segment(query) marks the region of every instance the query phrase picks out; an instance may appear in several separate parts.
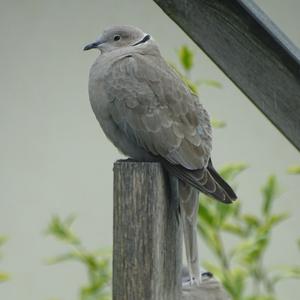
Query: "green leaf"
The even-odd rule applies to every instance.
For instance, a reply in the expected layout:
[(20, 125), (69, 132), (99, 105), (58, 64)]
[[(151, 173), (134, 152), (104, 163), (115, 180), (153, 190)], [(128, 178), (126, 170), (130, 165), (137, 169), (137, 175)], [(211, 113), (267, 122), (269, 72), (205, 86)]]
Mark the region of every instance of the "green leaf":
[(70, 252), (55, 256), (56, 257), (49, 258), (46, 260), (47, 264), (55, 264), (63, 262), (72, 260), (73, 261), (75, 260), (80, 261), (82, 256), (79, 252), (77, 252), (73, 251), (75, 252)]
[(296, 278), (300, 278), (300, 266), (294, 266), (296, 267), (291, 267), (287, 268), (287, 275), (290, 277)]
[(207, 246), (212, 250), (214, 254), (218, 257), (222, 256), (222, 246), (221, 242), (218, 237), (216, 230), (208, 226), (204, 223), (198, 223), (198, 229), (202, 237), (206, 242)]
[(231, 282), (235, 282), (234, 283), (235, 294), (240, 296), (241, 295), (242, 295), (244, 291), (246, 286), (246, 282), (248, 274), (248, 272), (241, 268), (237, 267), (236, 268), (232, 268), (230, 271)]
[(198, 88), (196, 84), (195, 84), (190, 80), (186, 78), (184, 78), (184, 81), (185, 83), (193, 94), (198, 95)]
[(72, 231), (71, 226), (74, 220), (74, 216), (71, 216), (62, 221), (58, 216), (54, 216), (48, 226), (47, 233), (53, 235), (60, 240), (67, 243), (69, 247), (73, 250), (55, 257), (48, 259), (48, 263), (54, 264), (55, 263), (61, 263), (67, 261), (73, 261), (82, 264), (86, 269), (88, 276), (88, 281), (86, 285), (81, 287), (80, 292), (81, 290), (80, 299), (83, 300), (110, 300), (110, 289), (109, 285), (111, 280), (111, 269), (110, 265), (111, 257), (111, 250), (109, 256), (107, 249), (92, 251), (86, 250), (75, 233)]
[(222, 284), (228, 293), (231, 297), (231, 299), (236, 299), (234, 300), (242, 299), (245, 291), (245, 287), (248, 274), (248, 273), (245, 269), (238, 267), (232, 268), (229, 270), (225, 270), (219, 267), (218, 266), (207, 261), (204, 261), (203, 266), (208, 270), (213, 273), (214, 277), (221, 281)]
[(218, 81), (209, 79), (201, 79), (203, 80), (199, 80), (195, 83), (197, 83), (197, 85), (205, 85), (210, 86), (216, 88), (222, 88), (222, 84)]
[(274, 214), (272, 215), (268, 218), (266, 223), (267, 223), (270, 229), (276, 225), (289, 218), (289, 214), (287, 213), (281, 213), (279, 214)]
[(260, 226), (261, 224), (260, 220), (255, 215), (247, 214), (243, 214), (241, 218), (245, 223), (247, 225), (250, 227), (252, 227), (256, 228)]
[(300, 165), (295, 165), (297, 166), (290, 166), (288, 169), (288, 173), (291, 174), (300, 174)]
[(187, 45), (182, 45), (178, 52), (178, 54), (180, 62), (183, 67), (185, 71), (190, 71), (193, 66), (194, 60), (194, 55), (193, 53)]
[(256, 229), (257, 233), (262, 236), (269, 235), (274, 226), (278, 225), (280, 223), (285, 220), (289, 217), (289, 214), (285, 213), (280, 213), (282, 214), (275, 214), (270, 216), (266, 216), (266, 218), (265, 222), (261, 223)]
[(72, 216), (67, 217), (65, 220), (61, 220), (58, 216), (53, 216), (51, 221), (46, 231), (46, 234), (49, 234), (54, 236), (58, 239), (67, 243), (69, 243), (74, 245), (78, 245), (80, 244), (80, 240), (79, 239), (74, 233), (71, 228), (71, 226), (75, 218)]
[(245, 232), (241, 226), (235, 224), (229, 223), (224, 223), (221, 227), (221, 229), (227, 232), (238, 236), (243, 237), (245, 236)]
[(200, 204), (199, 205), (198, 214), (199, 222), (204, 222), (212, 227), (216, 226), (216, 222), (215, 215), (213, 211), (209, 205), (205, 202), (201, 200)]
[(8, 280), (9, 279), (9, 275), (6, 273), (0, 272), (0, 282), (3, 282)]
[(273, 175), (271, 175), (267, 180), (266, 184), (262, 187), (263, 202), (262, 205), (262, 211), (265, 216), (269, 215), (271, 211), (272, 205), (274, 200), (279, 194), (279, 189), (277, 180), (275, 176)]
[[(0, 282), (3, 282), (8, 280), (9, 279), (9, 275), (8, 273), (0, 272)], [(0, 236), (0, 246), (2, 246), (7, 240), (7, 238), (3, 236)]]
[(6, 243), (7, 239), (8, 238), (4, 236), (0, 236), (0, 246), (4, 245)]
[(283, 280), (292, 278), (296, 279), (300, 279), (300, 266), (289, 267), (287, 266), (284, 266), (277, 268), (278, 272), (276, 275), (275, 274), (271, 280), (273, 284), (277, 284), (279, 282)]
[(240, 262), (241, 263), (246, 266), (250, 266), (254, 264), (258, 261), (265, 250), (268, 244), (269, 240), (269, 236), (267, 235), (260, 235), (258, 236), (253, 238), (245, 241), (246, 242), (242, 242), (235, 247), (232, 254), (237, 255), (237, 256)]
[(211, 123), (212, 127), (217, 128), (223, 128), (227, 125), (226, 124), (224, 121), (215, 119), (213, 118), (211, 121)]
[(215, 218), (218, 225), (218, 226), (222, 226), (223, 223), (227, 221), (228, 218), (234, 214), (236, 209), (236, 205), (238, 205), (238, 202), (237, 202), (230, 205), (221, 203), (215, 203), (215, 208), (216, 206), (215, 213)]

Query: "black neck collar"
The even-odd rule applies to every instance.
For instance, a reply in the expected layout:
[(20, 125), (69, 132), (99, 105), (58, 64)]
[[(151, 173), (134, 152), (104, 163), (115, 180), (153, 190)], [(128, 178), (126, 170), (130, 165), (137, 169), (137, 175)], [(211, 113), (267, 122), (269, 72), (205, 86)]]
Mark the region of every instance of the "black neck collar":
[(151, 36), (147, 34), (143, 39), (132, 45), (133, 46), (134, 46), (147, 42), (151, 37)]

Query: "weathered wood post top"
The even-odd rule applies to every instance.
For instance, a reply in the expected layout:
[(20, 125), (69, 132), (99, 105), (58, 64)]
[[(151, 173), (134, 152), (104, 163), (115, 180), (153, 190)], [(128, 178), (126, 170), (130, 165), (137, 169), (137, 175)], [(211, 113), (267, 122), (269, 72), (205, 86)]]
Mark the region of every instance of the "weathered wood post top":
[(114, 231), (113, 262), (113, 300), (179, 300), (181, 293), (181, 253), (182, 243), (178, 220), (176, 218), (176, 212), (171, 208), (168, 187), (168, 178), (159, 163), (123, 161), (117, 161), (114, 165)]

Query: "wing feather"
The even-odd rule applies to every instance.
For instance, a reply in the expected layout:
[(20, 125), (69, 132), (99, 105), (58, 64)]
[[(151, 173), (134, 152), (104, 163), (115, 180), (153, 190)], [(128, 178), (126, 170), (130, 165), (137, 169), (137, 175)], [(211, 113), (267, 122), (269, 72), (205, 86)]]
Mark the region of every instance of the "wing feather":
[(149, 55), (133, 54), (129, 56), (122, 57), (113, 64), (105, 77), (105, 85), (107, 95), (112, 104), (110, 112), (114, 121), (117, 125), (128, 137), (154, 155), (159, 155), (174, 164), (179, 164), (188, 169), (192, 170), (202, 168), (207, 166), (211, 150), (211, 129), (208, 115), (198, 100), (188, 89), (176, 73), (162, 59)]

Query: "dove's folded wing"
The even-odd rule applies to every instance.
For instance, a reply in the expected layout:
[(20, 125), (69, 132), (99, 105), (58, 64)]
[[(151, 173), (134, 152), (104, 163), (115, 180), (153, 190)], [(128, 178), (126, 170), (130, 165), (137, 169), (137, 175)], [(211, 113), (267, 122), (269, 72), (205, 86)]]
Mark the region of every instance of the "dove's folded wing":
[(200, 169), (207, 166), (211, 150), (211, 129), (208, 115), (197, 99), (188, 89), (176, 73), (166, 64), (162, 58), (155, 58), (150, 55), (133, 54), (122, 57), (113, 63), (105, 78), (106, 93), (111, 104), (110, 111), (112, 119), (128, 138), (154, 155), (161, 156), (172, 164), (177, 164), (191, 170)]
[(206, 194), (226, 203), (232, 202), (236, 197), (231, 188), (219, 176), (214, 176), (215, 172), (210, 162), (211, 142), (211, 129), (208, 115), (198, 100), (196, 96), (192, 94), (180, 78), (165, 62), (161, 57), (148, 55), (134, 54), (121, 57), (112, 64), (104, 79), (105, 94), (110, 102), (110, 117), (123, 134), (133, 143), (160, 159), (167, 170), (179, 178)]

